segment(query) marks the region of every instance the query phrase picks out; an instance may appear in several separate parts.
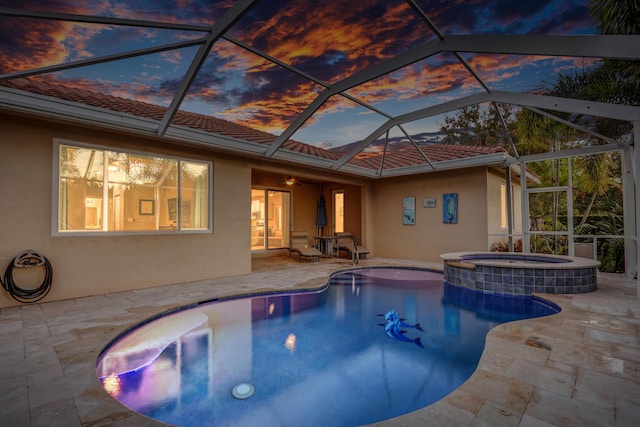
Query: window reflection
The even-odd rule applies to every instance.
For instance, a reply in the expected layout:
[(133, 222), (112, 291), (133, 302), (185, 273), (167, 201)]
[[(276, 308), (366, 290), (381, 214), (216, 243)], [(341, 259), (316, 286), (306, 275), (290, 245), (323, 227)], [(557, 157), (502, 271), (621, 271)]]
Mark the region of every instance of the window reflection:
[(127, 153), (95, 148), (82, 147), (60, 144), (59, 179), (58, 231), (153, 231), (160, 230), (209, 229), (209, 188), (210, 164), (134, 153)]
[(252, 189), (251, 216), (251, 250), (275, 249), (287, 247), (289, 243), (290, 221), (290, 208), (291, 193), (288, 191), (268, 190), (262, 189)]

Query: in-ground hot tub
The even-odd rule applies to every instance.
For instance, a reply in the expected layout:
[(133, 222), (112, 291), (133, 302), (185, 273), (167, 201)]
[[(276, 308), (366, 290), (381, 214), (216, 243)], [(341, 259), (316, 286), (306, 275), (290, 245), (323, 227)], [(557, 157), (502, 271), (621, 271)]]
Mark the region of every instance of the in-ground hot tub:
[(597, 290), (597, 269), (599, 261), (583, 258), (556, 255), (495, 252), (459, 252), (440, 255), (444, 262), (444, 279), (451, 284), (477, 290), (488, 292), (521, 295), (530, 295), (534, 293), (573, 294), (591, 292)]

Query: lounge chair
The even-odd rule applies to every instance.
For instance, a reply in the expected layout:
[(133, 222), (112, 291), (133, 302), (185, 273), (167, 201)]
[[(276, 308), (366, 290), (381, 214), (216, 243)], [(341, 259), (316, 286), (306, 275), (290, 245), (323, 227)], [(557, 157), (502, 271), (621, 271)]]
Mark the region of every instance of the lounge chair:
[(358, 245), (355, 238), (352, 233), (348, 232), (343, 232), (341, 233), (336, 233), (336, 249), (339, 257), (341, 251), (343, 251), (356, 262), (362, 257), (366, 257), (369, 252), (367, 248)]
[(301, 261), (303, 257), (308, 258), (315, 258), (317, 261), (322, 254), (317, 248), (312, 246), (309, 242), (308, 234), (306, 232), (296, 231), (291, 231), (290, 237), (289, 254), (291, 257), (291, 253), (297, 253), (299, 257), (299, 261)]

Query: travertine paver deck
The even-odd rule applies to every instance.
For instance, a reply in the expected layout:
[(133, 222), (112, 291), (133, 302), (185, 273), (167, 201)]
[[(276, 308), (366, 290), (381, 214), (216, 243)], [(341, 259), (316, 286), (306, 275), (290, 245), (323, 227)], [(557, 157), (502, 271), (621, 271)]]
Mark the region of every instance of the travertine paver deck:
[[(551, 295), (546, 297), (563, 307), (562, 313), (551, 317), (514, 322), (498, 326), (489, 333), (485, 350), (476, 372), (457, 390), (439, 402), (408, 415), (376, 424), (380, 426), (518, 426), (522, 427), (621, 426), (636, 426), (640, 417), (640, 305), (637, 301), (635, 282), (616, 275), (600, 275), (598, 292), (573, 296)], [(333, 259), (302, 263), (287, 257), (254, 259), (252, 274), (218, 279), (3, 309), (0, 313), (0, 424), (10, 426), (158, 426), (162, 424), (131, 412), (114, 400), (101, 388), (95, 373), (95, 360), (102, 348), (122, 330), (158, 312), (184, 304), (239, 292), (244, 293), (259, 289), (281, 289), (324, 284), (330, 271), (351, 266), (351, 262), (343, 259)], [(376, 258), (361, 261), (361, 265), (405, 265), (441, 268), (439, 264)], [(526, 344), (527, 340), (545, 345), (538, 347)]]

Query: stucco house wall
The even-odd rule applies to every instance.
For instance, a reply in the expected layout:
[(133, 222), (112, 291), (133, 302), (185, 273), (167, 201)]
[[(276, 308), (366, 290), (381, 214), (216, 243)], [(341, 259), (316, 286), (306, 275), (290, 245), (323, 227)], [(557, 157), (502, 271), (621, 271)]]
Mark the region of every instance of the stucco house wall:
[[(150, 138), (8, 114), (0, 113), (0, 195), (4, 201), (0, 210), (0, 270), (4, 270), (14, 256), (26, 249), (34, 249), (47, 257), (54, 267), (54, 284), (45, 301), (50, 301), (249, 273), (252, 257), (271, 254), (252, 254), (250, 244), (250, 190), (253, 186), (284, 187), (279, 176), (300, 175), (321, 182), (330, 222), (324, 234), (332, 233), (332, 190), (345, 191), (345, 229), (354, 233), (360, 243), (368, 248), (372, 256), (439, 261), (441, 253), (465, 250), (486, 250), (488, 225), (487, 212), (487, 167), (482, 167), (376, 180), (349, 177), (344, 175), (327, 176), (326, 172), (255, 160), (191, 147), (166, 144)], [(213, 162), (213, 233), (183, 234), (151, 234), (96, 236), (53, 236), (52, 229), (54, 178), (53, 151), (55, 138), (101, 146)], [(320, 184), (297, 185), (292, 188), (292, 230), (307, 230), (311, 238), (315, 231), (315, 211)], [(442, 197), (443, 193), (458, 193), (458, 224), (442, 224)], [(402, 225), (402, 199), (409, 196), (416, 197), (416, 225)], [(42, 278), (37, 269), (25, 269), (16, 276), (16, 282), (27, 287), (37, 286)], [(0, 298), (0, 308), (19, 304), (6, 295)], [(424, 198), (436, 198), (436, 208), (422, 208)], [(267, 179), (257, 178), (256, 172), (266, 174)]]
[[(487, 167), (477, 167), (468, 169), (439, 172), (380, 180), (373, 183), (373, 232), (375, 240), (375, 256), (434, 261), (438, 262), (442, 253), (464, 250), (487, 250)], [(443, 224), (443, 197), (444, 193), (458, 193), (458, 224)], [(416, 197), (415, 225), (403, 225), (403, 197)], [(436, 206), (432, 208), (423, 207), (423, 199), (436, 199)]]
[[(151, 140), (65, 125), (0, 114), (0, 201), (0, 268), (3, 274), (8, 263), (18, 254), (27, 249), (34, 249), (50, 259), (54, 270), (54, 282), (47, 301), (136, 289), (162, 284), (177, 283), (247, 273), (251, 271), (251, 254), (248, 248), (250, 230), (240, 213), (249, 213), (250, 207), (251, 165), (240, 160), (219, 156), (200, 150), (172, 147)], [(213, 160), (213, 233), (181, 235), (63, 236), (52, 236), (53, 138), (58, 138), (116, 148), (124, 148), (201, 160)], [(41, 270), (33, 268), (14, 271), (16, 283), (26, 288), (40, 283), (42, 279), (40, 271), (37, 275), (27, 270)], [(0, 308), (18, 304), (6, 295), (0, 298)]]

